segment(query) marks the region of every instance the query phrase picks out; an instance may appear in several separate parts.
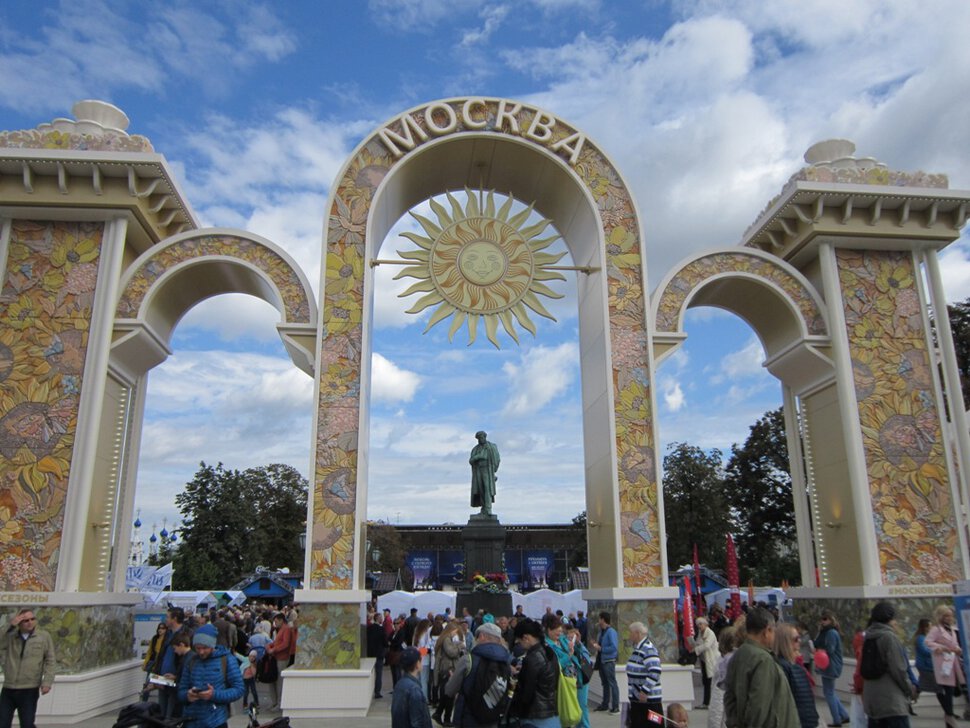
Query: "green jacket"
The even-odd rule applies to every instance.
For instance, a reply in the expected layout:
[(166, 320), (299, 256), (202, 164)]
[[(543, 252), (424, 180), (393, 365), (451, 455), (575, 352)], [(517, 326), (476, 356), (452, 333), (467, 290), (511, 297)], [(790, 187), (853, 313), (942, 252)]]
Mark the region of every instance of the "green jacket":
[(727, 728), (801, 728), (794, 699), (786, 677), (770, 652), (760, 644), (749, 639), (736, 651), (729, 664), (725, 681), (724, 709)]
[(3, 669), (4, 687), (18, 689), (45, 687), (50, 687), (54, 680), (56, 663), (53, 642), (48, 632), (36, 628), (25, 641), (21, 636), (18, 628), (13, 627), (0, 637), (0, 663)]

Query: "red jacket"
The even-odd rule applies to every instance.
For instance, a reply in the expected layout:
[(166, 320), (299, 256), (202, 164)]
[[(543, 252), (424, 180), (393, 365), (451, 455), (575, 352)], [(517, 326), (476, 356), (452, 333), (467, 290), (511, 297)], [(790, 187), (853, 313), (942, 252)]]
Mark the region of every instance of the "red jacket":
[(295, 653), (296, 649), (296, 639), (295, 630), (285, 623), (284, 623), (277, 633), (273, 641), (267, 645), (267, 651), (271, 654), (278, 660), (284, 660), (288, 661)]

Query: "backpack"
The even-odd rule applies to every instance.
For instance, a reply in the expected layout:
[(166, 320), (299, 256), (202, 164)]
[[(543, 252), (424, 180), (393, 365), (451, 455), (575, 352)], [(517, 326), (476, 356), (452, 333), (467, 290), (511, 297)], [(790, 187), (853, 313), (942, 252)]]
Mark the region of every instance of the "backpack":
[(477, 723), (482, 725), (498, 723), (506, 714), (511, 700), (509, 693), (511, 670), (509, 662), (488, 660), (475, 654), (470, 675), (463, 680), (462, 693), (464, 700), (464, 710), (469, 711)]
[(274, 656), (268, 652), (265, 652), (262, 658), (257, 662), (256, 677), (259, 682), (266, 683), (272, 683), (277, 681), (279, 676), (277, 662)]
[(873, 637), (868, 637), (864, 639), (860, 663), (860, 673), (865, 680), (874, 680), (883, 676), (888, 671), (888, 666), (877, 643), (877, 639)]

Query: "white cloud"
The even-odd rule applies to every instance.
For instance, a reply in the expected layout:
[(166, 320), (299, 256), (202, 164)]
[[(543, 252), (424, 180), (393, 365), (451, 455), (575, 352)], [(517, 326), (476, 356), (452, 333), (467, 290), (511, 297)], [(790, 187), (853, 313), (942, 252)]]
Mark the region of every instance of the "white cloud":
[(470, 30), (465, 32), (459, 45), (463, 47), (467, 47), (485, 42), (499, 29), (507, 16), (510, 10), (509, 6), (484, 7), (480, 12), (480, 16), (483, 22), (482, 27), (474, 30)]
[(372, 356), (372, 377), (371, 394), (373, 402), (410, 402), (421, 385), (421, 379), (416, 373), (402, 369), (380, 354), (375, 352)]
[(529, 350), (524, 354), (519, 364), (505, 363), (502, 369), (507, 378), (510, 391), (503, 411), (505, 415), (519, 416), (535, 413), (565, 391), (574, 382), (578, 361), (578, 346), (574, 343), (568, 342), (553, 348), (538, 346)]
[(961, 240), (947, 248), (940, 257), (939, 263), (947, 302), (952, 303), (965, 301), (970, 295), (970, 241), (966, 232)]
[(765, 371), (763, 366), (764, 358), (764, 350), (757, 337), (751, 337), (742, 349), (727, 354), (722, 360), (719, 373), (711, 379), (712, 383), (721, 383), (725, 381), (755, 376), (765, 376)]
[(672, 378), (662, 378), (660, 383), (663, 394), (664, 402), (668, 411), (673, 412), (680, 411), (686, 404), (685, 397), (679, 381)]
[(264, 342), (280, 340), (275, 326), (281, 321), (281, 315), (274, 307), (261, 299), (245, 294), (224, 294), (205, 300), (189, 310), (178, 325), (186, 330), (216, 333), (221, 341), (226, 342), (244, 338)]

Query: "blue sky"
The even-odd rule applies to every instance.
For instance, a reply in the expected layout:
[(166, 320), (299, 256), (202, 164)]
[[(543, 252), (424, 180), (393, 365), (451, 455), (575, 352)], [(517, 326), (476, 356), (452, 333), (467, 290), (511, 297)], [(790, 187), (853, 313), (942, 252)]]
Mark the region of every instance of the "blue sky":
[[(953, 188), (970, 189), (970, 43), (970, 4), (957, 0), (933, 3), (875, 0), (605, 2), (601, 0), (258, 2), (135, 3), (75, 0), (0, 4), (0, 128), (28, 128), (64, 115), (79, 98), (99, 98), (116, 104), (131, 117), (130, 132), (146, 135), (169, 161), (203, 224), (243, 228), (267, 237), (288, 250), (318, 286), (324, 208), (332, 180), (355, 145), (384, 121), (417, 104), (443, 97), (477, 95), (508, 97), (540, 105), (583, 130), (614, 158), (637, 197), (646, 241), (651, 290), (685, 255), (735, 243), (801, 162), (804, 150), (822, 138), (854, 139), (858, 156), (873, 156), (894, 168), (948, 173)], [(484, 338), (467, 348), (462, 334), (449, 346), (444, 325), (422, 336), (426, 318), (406, 316), (392, 270), (381, 268), (376, 285), (369, 516), (403, 523), (462, 522), (468, 517), (468, 456), (476, 429), (486, 428), (503, 453), (496, 512), (507, 522), (563, 522), (584, 508), (574, 279), (563, 284), (554, 322), (540, 321), (538, 336), (495, 350)], [(147, 524), (177, 520), (173, 499), (203, 460), (238, 468), (284, 461), (308, 473), (313, 383), (288, 362), (275, 332), (276, 311), (254, 299), (220, 296), (193, 309), (175, 331), (174, 356), (151, 373), (137, 503)], [(728, 450), (762, 413), (780, 404), (780, 385), (761, 368), (762, 353), (752, 331), (738, 319), (709, 308), (690, 314), (687, 345), (659, 369), (656, 390), (662, 445), (678, 440)], [(946, 251), (943, 268), (950, 301), (970, 296), (970, 249), (966, 237)], [(382, 255), (409, 245), (391, 233)]]

